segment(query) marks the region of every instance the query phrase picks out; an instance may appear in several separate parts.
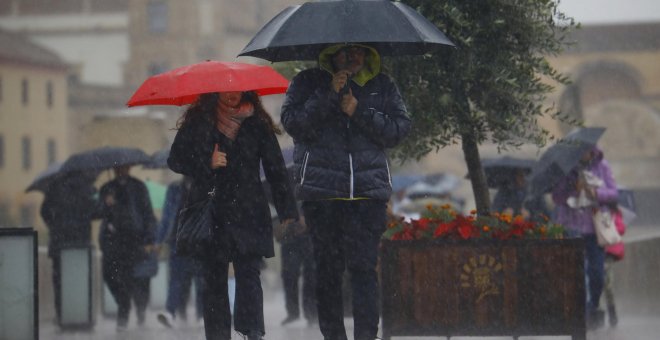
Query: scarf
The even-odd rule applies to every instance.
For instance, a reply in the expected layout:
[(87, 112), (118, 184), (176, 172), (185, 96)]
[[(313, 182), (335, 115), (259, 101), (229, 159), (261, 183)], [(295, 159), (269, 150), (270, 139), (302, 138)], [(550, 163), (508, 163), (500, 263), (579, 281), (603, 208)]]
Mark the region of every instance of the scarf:
[(217, 128), (221, 133), (232, 140), (235, 140), (243, 120), (253, 115), (254, 111), (253, 104), (248, 102), (240, 104), (238, 107), (230, 107), (219, 101), (217, 111)]

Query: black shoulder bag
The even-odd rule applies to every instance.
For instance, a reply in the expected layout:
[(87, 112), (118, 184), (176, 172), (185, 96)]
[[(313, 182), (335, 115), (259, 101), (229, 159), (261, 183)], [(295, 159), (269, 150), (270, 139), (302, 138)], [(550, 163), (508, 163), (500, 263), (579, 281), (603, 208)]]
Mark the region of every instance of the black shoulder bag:
[(185, 208), (180, 211), (177, 225), (175, 246), (177, 255), (190, 255), (199, 254), (211, 242), (211, 231), (213, 224), (213, 209), (215, 193), (215, 186), (208, 194), (207, 199), (195, 203)]

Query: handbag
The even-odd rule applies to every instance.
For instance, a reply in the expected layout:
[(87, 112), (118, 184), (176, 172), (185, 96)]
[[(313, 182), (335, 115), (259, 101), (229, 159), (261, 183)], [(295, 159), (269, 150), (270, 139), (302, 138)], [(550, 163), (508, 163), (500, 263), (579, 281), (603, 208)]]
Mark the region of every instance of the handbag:
[(142, 278), (152, 277), (156, 275), (158, 271), (158, 260), (157, 255), (154, 251), (145, 255), (145, 258), (135, 264), (133, 268), (133, 277)]
[(622, 240), (621, 236), (617, 230), (614, 218), (609, 210), (605, 209), (597, 209), (593, 215), (593, 222), (595, 231), (599, 245), (604, 247), (618, 243)]
[(208, 194), (207, 199), (195, 203), (185, 208), (180, 211), (176, 231), (175, 250), (178, 255), (192, 255), (201, 251), (211, 240), (211, 228), (213, 224), (213, 209), (215, 193), (215, 187)]

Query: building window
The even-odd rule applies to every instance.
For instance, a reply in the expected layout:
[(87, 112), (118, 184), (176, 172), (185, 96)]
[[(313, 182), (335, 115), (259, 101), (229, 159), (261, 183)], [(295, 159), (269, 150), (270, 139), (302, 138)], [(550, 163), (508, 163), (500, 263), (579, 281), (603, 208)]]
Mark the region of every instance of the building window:
[(23, 105), (27, 105), (29, 100), (28, 93), (29, 88), (27, 79), (23, 79), (22, 82), (22, 89), (21, 96)]
[(27, 137), (23, 137), (22, 140), (22, 166), (24, 170), (29, 170), (31, 167), (31, 140)]
[(150, 33), (166, 33), (168, 28), (168, 9), (166, 1), (157, 0), (153, 0), (148, 3), (147, 13), (148, 17), (148, 27)]
[(52, 81), (48, 81), (46, 85), (46, 90), (47, 106), (48, 108), (52, 108), (53, 107), (54, 97), (54, 92), (53, 85)]
[(4, 167), (5, 159), (5, 152), (4, 137), (0, 135), (0, 168), (2, 168)]
[(34, 227), (35, 221), (36, 209), (34, 204), (23, 204), (20, 208), (20, 226), (23, 227)]
[(0, 103), (3, 99), (3, 86), (2, 86), (3, 84), (2, 77), (0, 77)]
[(53, 164), (56, 160), (56, 144), (55, 140), (51, 138), (52, 139), (48, 139), (47, 144), (47, 161), (48, 165), (49, 165)]

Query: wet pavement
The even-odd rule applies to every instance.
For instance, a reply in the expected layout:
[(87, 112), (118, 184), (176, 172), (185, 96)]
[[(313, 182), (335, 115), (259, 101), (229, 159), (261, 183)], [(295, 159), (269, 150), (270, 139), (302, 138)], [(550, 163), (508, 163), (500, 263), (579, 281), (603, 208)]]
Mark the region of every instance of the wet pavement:
[[(99, 316), (93, 331), (63, 332), (56, 325), (42, 321), (40, 327), (40, 339), (67, 340), (194, 340), (204, 340), (202, 325), (192, 321), (188, 324), (178, 325), (173, 329), (167, 329), (157, 322), (156, 316), (159, 311), (150, 308), (146, 324), (142, 327), (137, 327), (133, 314), (127, 330), (122, 332), (116, 332), (114, 319)], [(299, 320), (285, 326), (279, 326), (280, 321), (284, 318), (284, 298), (282, 292), (266, 292), (264, 302), (266, 325), (266, 340), (323, 340), (317, 326), (309, 327), (304, 320)], [(653, 340), (660, 339), (660, 318), (656, 316), (633, 316), (621, 315), (619, 325), (615, 328), (606, 327), (587, 334), (587, 340)], [(452, 340), (470, 339), (475, 340), (487, 340), (513, 339), (510, 337), (451, 337)], [(533, 337), (522, 337), (518, 339), (541, 340), (569, 340), (569, 336), (561, 337), (535, 336)], [(446, 337), (394, 337), (393, 340), (426, 340), (447, 339)], [(352, 339), (352, 319), (346, 319), (346, 324), (349, 335), (349, 340)], [(231, 339), (243, 339), (236, 332)], [(194, 313), (191, 308), (189, 315)]]
[[(173, 329), (168, 329), (157, 322), (156, 315), (163, 310), (149, 309), (146, 324), (139, 328), (135, 323), (135, 315), (132, 314), (128, 329), (122, 332), (116, 332), (114, 319), (105, 317), (99, 313), (94, 327), (91, 331), (63, 332), (54, 323), (44, 320), (40, 321), (39, 339), (70, 340), (204, 340), (203, 326), (194, 322), (184, 325), (179, 325)], [(619, 323), (616, 328), (606, 327), (587, 333), (587, 340), (656, 340), (660, 338), (660, 308), (649, 308), (649, 304), (657, 307), (656, 300), (646, 295), (645, 301), (635, 300), (634, 302), (620, 301), (625, 310), (620, 310)], [(280, 322), (285, 318), (284, 299), (277, 272), (266, 269), (262, 275), (264, 283), (264, 304), (267, 340), (323, 340), (317, 326), (309, 327), (303, 319), (284, 326), (280, 326)], [(627, 244), (638, 241), (660, 238), (660, 227), (632, 227), (624, 237)], [(451, 340), (489, 340), (512, 339), (512, 337), (452, 337)], [(522, 340), (567, 340), (571, 337), (532, 336), (534, 337), (518, 337)], [(435, 340), (448, 338), (435, 336), (437, 337), (393, 337), (394, 340)], [(350, 340), (352, 340), (352, 320), (348, 318), (345, 321)], [(644, 279), (638, 278), (654, 286), (651, 276)], [(243, 339), (238, 333), (234, 333), (232, 339)], [(187, 314), (193, 316), (194, 312), (191, 305)], [(645, 265), (658, 266), (654, 261)], [(636, 254), (629, 252), (628, 259)], [(651, 271), (648, 275), (654, 275), (657, 271)], [(638, 289), (626, 286), (622, 289)], [(649, 257), (655, 259), (657, 254)]]

